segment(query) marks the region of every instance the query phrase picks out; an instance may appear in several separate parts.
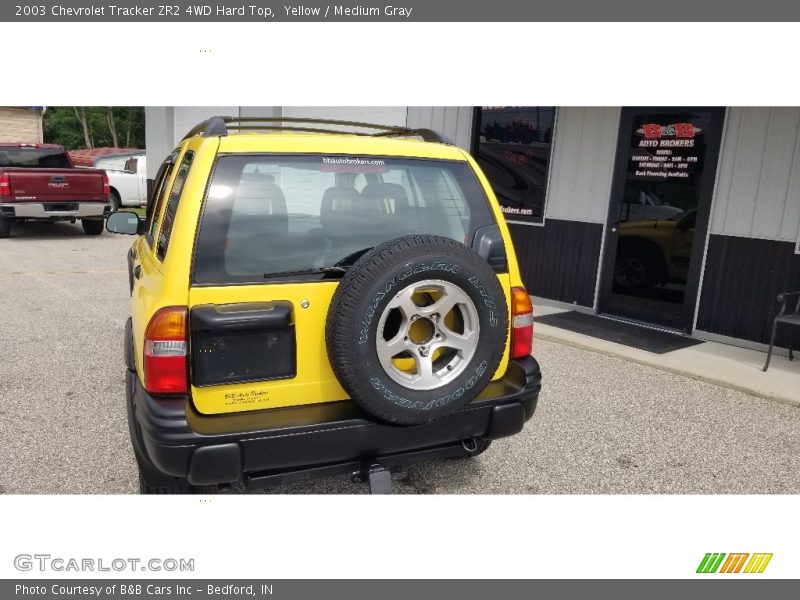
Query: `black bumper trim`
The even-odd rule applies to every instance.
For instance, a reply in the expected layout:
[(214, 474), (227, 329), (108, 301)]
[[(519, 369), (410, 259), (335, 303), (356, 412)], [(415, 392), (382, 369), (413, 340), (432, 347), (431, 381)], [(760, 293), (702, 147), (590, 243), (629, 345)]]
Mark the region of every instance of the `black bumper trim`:
[(398, 426), (381, 422), (364, 413), (353, 403), (347, 401), (224, 415), (201, 415), (186, 398), (154, 398), (145, 392), (135, 373), (128, 371), (128, 411), (136, 426), (131, 428), (137, 459), (170, 476), (184, 478), (196, 485), (241, 481), (280, 483), (291, 479), (288, 474), (349, 468), (354, 464), (414, 462), (416, 455), (425, 456), (428, 451), (445, 455), (458, 454), (463, 440), (475, 437), (495, 439), (518, 433), (535, 411), (541, 384), (539, 365), (533, 357), (511, 361), (504, 377), (492, 383), (467, 407), (440, 420), (418, 426)]

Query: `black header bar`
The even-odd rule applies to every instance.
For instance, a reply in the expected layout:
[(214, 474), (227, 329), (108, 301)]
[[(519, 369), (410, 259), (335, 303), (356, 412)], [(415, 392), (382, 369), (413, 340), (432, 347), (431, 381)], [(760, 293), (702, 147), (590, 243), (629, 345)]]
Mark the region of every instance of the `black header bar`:
[[(148, 0), (107, 2), (93, 0), (31, 1), (13, 1), (0, 4), (0, 22), (304, 22), (569, 22), (664, 22), (663, 29), (642, 23), (642, 36), (681, 31), (681, 22), (773, 22), (800, 21), (800, 3), (781, 0), (706, 2), (695, 0), (671, 0), (667, 2), (644, 2), (640, 0), (488, 0), (481, 2), (473, 0), (363, 0), (356, 2), (333, 2), (325, 0), (228, 0), (213, 2), (179, 0), (159, 1)], [(696, 35), (703, 36), (702, 28), (697, 28)]]

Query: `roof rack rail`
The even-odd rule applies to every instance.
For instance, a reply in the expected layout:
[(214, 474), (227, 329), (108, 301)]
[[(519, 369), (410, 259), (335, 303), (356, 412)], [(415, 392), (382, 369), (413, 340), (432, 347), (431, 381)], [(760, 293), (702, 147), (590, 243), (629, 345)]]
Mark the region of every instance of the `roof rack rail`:
[[(185, 135), (183, 139), (199, 135), (206, 137), (228, 135), (229, 130), (243, 131), (247, 130), (258, 131), (293, 131), (330, 134), (345, 133), (356, 135), (378, 137), (420, 137), (424, 141), (454, 145), (451, 139), (430, 129), (422, 128), (412, 128), (351, 121), (323, 119), (288, 117), (232, 117), (214, 116), (200, 123), (194, 127)], [(369, 132), (332, 130), (320, 127), (314, 125), (334, 125), (342, 127), (372, 130)]]

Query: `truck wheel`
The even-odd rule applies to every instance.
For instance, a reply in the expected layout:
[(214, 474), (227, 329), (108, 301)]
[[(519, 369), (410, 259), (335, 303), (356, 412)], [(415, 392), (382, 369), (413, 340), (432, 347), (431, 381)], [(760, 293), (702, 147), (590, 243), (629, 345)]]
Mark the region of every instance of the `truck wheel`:
[(101, 219), (82, 219), (81, 222), (84, 232), (88, 235), (98, 235), (102, 234), (104, 227), (104, 221)]
[(620, 256), (616, 261), (614, 269), (614, 286), (624, 293), (639, 293), (647, 291), (655, 285), (654, 276), (654, 261), (647, 255), (627, 253)]
[(500, 363), (508, 333), (508, 315), (505, 295), (494, 272), (482, 258), (469, 248), (449, 238), (430, 235), (412, 235), (389, 241), (367, 252), (345, 274), (334, 294), (326, 324), (326, 346), (331, 365), (340, 382), (355, 403), (375, 417), (397, 424), (420, 424), (445, 416), (465, 406), (477, 396), (488, 383)]
[(121, 204), (121, 200), (119, 195), (117, 191), (111, 188), (109, 195), (109, 200), (112, 205), (112, 211), (116, 212), (120, 210)]
[(0, 238), (6, 238), (10, 237), (11, 225), (11, 219), (0, 217)]

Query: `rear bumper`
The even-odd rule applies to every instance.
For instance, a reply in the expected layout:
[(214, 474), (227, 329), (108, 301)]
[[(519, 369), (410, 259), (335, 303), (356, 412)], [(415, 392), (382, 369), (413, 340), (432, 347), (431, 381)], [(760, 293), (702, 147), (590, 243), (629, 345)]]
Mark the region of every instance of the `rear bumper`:
[(33, 202), (17, 203), (6, 203), (0, 204), (0, 216), (10, 218), (41, 219), (61, 219), (103, 217), (108, 215), (111, 211), (111, 204), (100, 202), (79, 202), (64, 202), (42, 203)]
[(505, 376), (487, 387), (478, 398), (465, 408), (443, 419), (419, 426), (397, 426), (376, 421), (348, 401), (227, 415), (200, 415), (186, 399), (156, 399), (146, 393), (134, 372), (128, 370), (127, 391), (129, 416), (134, 447), (140, 461), (144, 460), (164, 474), (188, 479), (191, 484), (200, 485), (243, 481), (248, 485), (278, 485), (320, 474), (362, 471), (375, 464), (389, 466), (437, 457), (467, 455), (463, 442), (472, 438), (498, 439), (518, 433), (535, 410), (541, 385), (539, 365), (533, 357), (510, 362)]

